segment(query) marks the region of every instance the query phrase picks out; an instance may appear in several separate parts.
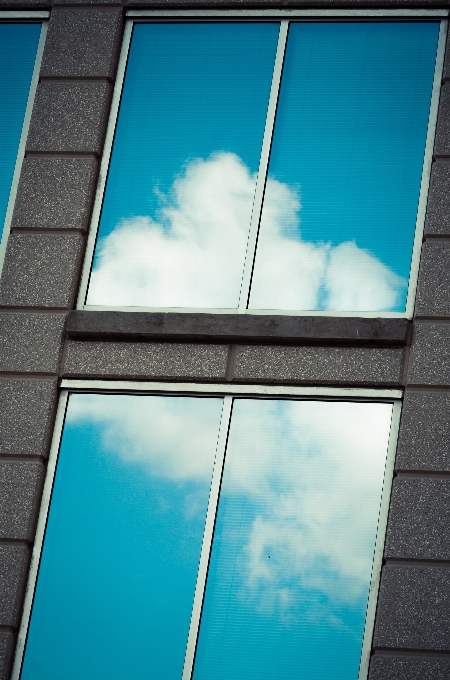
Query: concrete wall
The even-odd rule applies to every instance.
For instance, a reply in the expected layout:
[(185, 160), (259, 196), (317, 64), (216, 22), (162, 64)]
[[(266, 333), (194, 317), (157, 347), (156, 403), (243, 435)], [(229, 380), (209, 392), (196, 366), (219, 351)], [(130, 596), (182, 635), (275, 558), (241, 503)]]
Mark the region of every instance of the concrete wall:
[[(148, 319), (112, 320), (96, 315), (84, 327), (74, 308), (123, 30), (124, 8), (115, 0), (58, 0), (51, 5), (43, 0), (0, 0), (0, 9), (50, 9), (51, 17), (0, 287), (0, 680), (9, 679), (55, 413), (60, 377), (217, 381), (284, 384), (405, 387), (405, 393), (370, 671), (370, 680), (436, 680), (450, 677), (450, 111), (450, 55), (446, 60), (414, 322), (411, 329), (367, 327), (366, 322), (342, 319), (327, 328), (311, 320), (307, 328), (294, 320), (275, 333), (252, 324), (244, 328), (233, 326), (232, 320), (211, 320), (206, 329), (197, 318), (168, 320), (169, 326), (149, 328)], [(123, 3), (128, 7), (358, 7), (362, 0), (298, 2), (253, 0), (137, 1)], [(448, 3), (431, 0), (383, 0), (382, 7), (448, 7)], [(366, 329), (355, 334), (356, 322)], [(366, 6), (377, 7), (375, 0), (367, 0)], [(265, 322), (276, 327), (276, 318)]]

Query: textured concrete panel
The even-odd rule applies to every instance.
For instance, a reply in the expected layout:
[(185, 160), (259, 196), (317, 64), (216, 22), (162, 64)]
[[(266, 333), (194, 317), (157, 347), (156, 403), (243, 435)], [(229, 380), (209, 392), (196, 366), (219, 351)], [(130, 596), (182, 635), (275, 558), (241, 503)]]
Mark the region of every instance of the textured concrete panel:
[(411, 649), (450, 650), (450, 619), (448, 615), (450, 603), (450, 568), (438, 566), (394, 566), (388, 565), (383, 568), (373, 642), (374, 647)]
[(41, 69), (40, 77), (103, 77), (113, 79), (115, 72), (115, 67), (120, 39), (122, 18), (122, 11), (118, 7), (108, 11), (95, 9), (73, 10), (56, 10), (52, 11)]
[(432, 166), (431, 179), (428, 197), (425, 225), (425, 235), (435, 234), (436, 235), (450, 235), (450, 163), (446, 162), (435, 162)]
[(27, 151), (82, 152), (100, 154), (102, 147), (103, 132), (105, 128), (109, 101), (110, 87), (108, 83), (101, 82), (85, 83), (81, 82), (69, 83), (53, 83), (49, 80), (39, 83), (36, 96), (27, 143)]
[(450, 560), (450, 479), (410, 479), (398, 476), (393, 483), (385, 548), (385, 557)]
[(33, 372), (56, 373), (58, 368), (65, 318), (64, 314), (36, 314), (0, 313), (0, 371), (11, 372)]
[(441, 89), (438, 116), (434, 149), (434, 155), (446, 155), (450, 154), (450, 83), (446, 83)]
[(56, 307), (70, 309), (73, 305), (77, 288), (78, 273), (84, 248), (84, 238), (78, 234), (57, 235), (39, 234), (10, 234), (0, 285), (0, 304), (18, 307), (23, 306)]
[(36, 455), (43, 456), (47, 455), (51, 436), (53, 414), (55, 409), (57, 389), (55, 380), (37, 380), (8, 378), (0, 380), (0, 416), (1, 420), (0, 433), (0, 454)]
[(406, 391), (403, 404), (396, 458), (396, 468), (400, 470), (415, 470), (450, 471), (450, 395), (443, 392), (439, 393), (413, 392)]
[(26, 157), (23, 163), (12, 221), (12, 228), (58, 228), (87, 229), (97, 172), (97, 160), (93, 158), (50, 158)]
[(399, 385), (401, 381), (404, 353), (402, 349), (376, 348), (332, 347), (305, 347), (258, 345), (238, 346), (234, 376), (234, 380), (253, 382), (302, 383), (312, 383), (316, 382), (330, 384)]
[(17, 462), (0, 460), (0, 539), (14, 539), (33, 540), (36, 519), (44, 477), (45, 469), (41, 462), (37, 461)]
[(181, 378), (208, 380), (223, 379), (225, 375), (228, 349), (228, 345), (214, 345), (182, 343), (146, 343), (69, 341), (64, 368), (64, 376), (69, 377), (104, 377), (168, 379)]
[(19, 545), (0, 545), (0, 625), (16, 627), (18, 625), (22, 601), (28, 569), (29, 561), (29, 551), (25, 546)]
[(426, 658), (414, 656), (384, 656), (376, 654), (372, 657), (370, 667), (369, 680), (447, 680), (450, 676), (450, 659), (434, 658)]
[(450, 385), (450, 324), (418, 323), (414, 324), (413, 340), (408, 371), (408, 383), (412, 384), (435, 385)]
[(421, 261), (415, 312), (415, 316), (450, 316), (450, 239), (449, 242), (437, 242), (429, 241), (424, 243), (422, 247)]
[(13, 657), (13, 655), (15, 644), (15, 639), (13, 634), (8, 631), (0, 631), (0, 680), (8, 680)]

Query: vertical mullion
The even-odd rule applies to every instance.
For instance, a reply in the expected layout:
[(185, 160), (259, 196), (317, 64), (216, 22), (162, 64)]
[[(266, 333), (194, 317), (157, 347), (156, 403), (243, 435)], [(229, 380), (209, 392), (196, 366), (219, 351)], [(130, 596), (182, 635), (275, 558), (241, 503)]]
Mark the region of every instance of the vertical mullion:
[(283, 66), (289, 26), (289, 21), (284, 20), (280, 22), (280, 27), (267, 113), (262, 146), (250, 226), (238, 308), (238, 313), (245, 313), (248, 302), (259, 227), (261, 215), (271, 147)]
[(183, 669), (182, 680), (191, 680), (197, 642), (207, 576), (220, 490), (226, 448), (232, 408), (233, 397), (225, 395), (224, 399), (215, 460), (202, 544), (193, 604)]

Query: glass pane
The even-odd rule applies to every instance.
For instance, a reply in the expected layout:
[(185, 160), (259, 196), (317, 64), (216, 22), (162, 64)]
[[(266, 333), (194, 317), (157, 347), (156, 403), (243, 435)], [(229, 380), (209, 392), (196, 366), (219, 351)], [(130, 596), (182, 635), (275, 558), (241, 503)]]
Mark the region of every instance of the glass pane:
[(98, 680), (149, 679), (180, 680), (190, 619), (223, 399), (215, 398), (169, 397), (77, 394), (70, 396), (25, 655), (22, 680)]
[(279, 29), (279, 24), (215, 24), (157, 24), (137, 25), (134, 29), (109, 173), (87, 303), (96, 305), (236, 308), (238, 303), (248, 233)]
[(357, 680), (392, 411), (390, 404), (262, 400), (237, 400), (234, 404), (194, 672), (194, 680), (276, 680)]
[(355, 23), (291, 24), (289, 32), (250, 300), (250, 308), (346, 311), (404, 311), (411, 259), (438, 38), (439, 23)]
[(41, 30), (41, 24), (0, 24), (0, 234), (4, 224), (20, 139)]

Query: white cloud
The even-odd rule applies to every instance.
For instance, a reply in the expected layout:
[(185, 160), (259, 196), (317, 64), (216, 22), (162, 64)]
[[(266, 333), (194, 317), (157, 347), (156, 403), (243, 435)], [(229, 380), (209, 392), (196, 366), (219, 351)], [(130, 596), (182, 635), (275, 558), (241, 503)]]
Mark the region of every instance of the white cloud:
[[(240, 159), (232, 153), (214, 153), (207, 160), (197, 159), (190, 162), (183, 173), (175, 179), (169, 197), (162, 197), (162, 206), (156, 217), (140, 216), (122, 220), (108, 236), (100, 240), (88, 294), (88, 305), (236, 308), (238, 302), (256, 179)], [(299, 229), (300, 202), (297, 190), (270, 177), (267, 184), (251, 297), (251, 308), (278, 309), (326, 309), (349, 311), (377, 311), (395, 307), (404, 294), (406, 282), (370, 253), (349, 241), (336, 246), (301, 240)]]
[[(258, 609), (285, 610), (295, 605), (300, 588), (325, 594), (334, 601), (352, 604), (367, 590), (372, 564), (374, 533), (378, 515), (392, 407), (387, 404), (309, 401), (235, 400), (222, 492), (235, 499), (244, 497), (253, 514), (250, 525), (242, 525), (240, 552), (237, 563), (244, 594)], [(222, 404), (222, 399), (175, 397), (77, 394), (70, 397), (67, 419), (70, 424), (91, 423), (99, 427), (105, 455), (118, 456), (123, 463), (141, 466), (143, 472), (179, 484), (190, 482), (210, 484)]]

